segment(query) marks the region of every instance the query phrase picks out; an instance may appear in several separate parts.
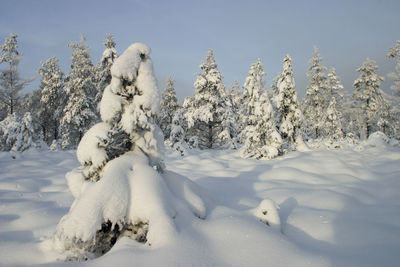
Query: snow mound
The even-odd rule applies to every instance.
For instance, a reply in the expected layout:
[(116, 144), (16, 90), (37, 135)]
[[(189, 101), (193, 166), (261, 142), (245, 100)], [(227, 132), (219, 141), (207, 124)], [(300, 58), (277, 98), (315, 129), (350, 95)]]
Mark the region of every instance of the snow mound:
[(274, 229), (281, 231), (281, 226), (280, 217), (278, 212), (279, 208), (279, 205), (272, 200), (270, 199), (265, 199), (261, 201), (261, 203), (256, 208), (252, 210), (253, 215), (257, 217), (259, 220), (267, 225), (272, 227)]
[[(175, 232), (173, 220), (177, 213), (172, 206), (171, 196), (165, 183), (159, 173), (150, 166), (146, 156), (135, 151), (126, 153), (122, 156), (111, 161), (106, 165), (102, 179), (95, 183), (86, 182), (81, 194), (74, 193), (78, 198), (71, 207), (70, 212), (62, 218), (57, 228), (55, 239), (56, 248), (61, 252), (67, 249), (64, 240), (81, 240), (82, 242), (93, 241), (98, 231), (102, 229), (102, 223), (111, 222), (113, 228), (118, 224), (120, 230), (123, 225), (143, 223), (149, 223), (149, 228), (146, 241), (153, 246), (161, 245), (170, 240)], [(79, 171), (75, 169), (74, 178), (78, 175)]]
[(193, 182), (182, 176), (177, 175), (172, 172), (167, 172), (162, 175), (150, 166), (148, 157), (140, 151), (132, 151), (108, 162), (104, 169), (103, 177), (96, 183), (85, 181), (80, 167), (67, 174), (67, 178), (70, 189), (76, 199), (67, 215), (62, 218), (58, 226), (54, 238), (55, 249), (60, 253), (64, 253), (67, 257), (82, 259), (91, 258), (99, 255), (91, 255), (88, 249), (74, 248), (73, 244), (80, 243), (87, 246), (94, 243), (100, 231), (104, 230), (105, 224), (111, 226), (111, 231), (121, 231), (121, 236), (134, 234), (126, 230), (145, 225), (149, 227), (145, 229), (137, 229), (144, 231), (142, 241), (153, 247), (160, 247), (174, 240), (177, 232), (174, 221), (175, 217), (179, 214), (186, 217), (192, 214), (201, 219), (207, 218), (207, 204), (203, 201), (204, 195), (199, 187)]
[(376, 147), (380, 147), (385, 146), (390, 143), (388, 142), (391, 140), (382, 132), (379, 131), (372, 133), (368, 138), (365, 143), (367, 146)]

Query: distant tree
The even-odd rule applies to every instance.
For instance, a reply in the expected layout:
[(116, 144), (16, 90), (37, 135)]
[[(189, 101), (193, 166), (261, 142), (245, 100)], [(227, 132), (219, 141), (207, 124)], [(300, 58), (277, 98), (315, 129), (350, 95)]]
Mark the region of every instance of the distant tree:
[(326, 114), (322, 130), (323, 130), (323, 136), (329, 140), (333, 143), (334, 143), (343, 139), (344, 135), (342, 128), (342, 115), (336, 108), (336, 101), (335, 97), (332, 97), (331, 101), (326, 111)]
[(183, 127), (184, 123), (184, 120), (183, 113), (182, 109), (178, 109), (175, 113), (172, 119), (172, 122), (169, 128), (170, 128), (170, 135), (167, 143), (168, 143), (170, 147), (179, 152), (182, 156), (185, 154), (186, 150), (186, 145), (184, 140), (185, 136), (185, 131)]
[(59, 138), (59, 126), (61, 118), (63, 114), (65, 96), (63, 74), (59, 66), (57, 58), (54, 57), (42, 62), (42, 65), (38, 72), (41, 76), (40, 93), (40, 104), (38, 112), (40, 117), (44, 138), (48, 145)]
[(360, 76), (355, 80), (354, 85), (353, 100), (355, 101), (355, 105), (361, 110), (360, 115), (356, 120), (360, 127), (361, 132), (359, 134), (361, 138), (368, 138), (370, 134), (378, 130), (379, 130), (379, 122), (386, 119), (388, 116), (389, 105), (383, 96), (383, 92), (380, 88), (380, 83), (385, 80), (375, 72), (378, 68), (375, 61), (367, 59), (356, 71), (360, 72)]
[(263, 65), (260, 59), (258, 59), (257, 62), (253, 63), (250, 68), (243, 87), (243, 96), (242, 103), (243, 107), (242, 112), (244, 115), (245, 122), (244, 120), (243, 123), (245, 126), (250, 125), (255, 123), (254, 119), (255, 109), (261, 95), (265, 90), (265, 80), (264, 78), (265, 74), (263, 70)]
[(265, 89), (265, 82), (264, 78), (265, 74), (263, 70), (263, 65), (260, 59), (252, 64), (249, 71), (244, 84), (243, 89), (242, 109), (241, 113), (245, 120), (241, 123), (245, 126), (242, 132), (242, 138), (244, 145), (241, 151), (241, 155), (244, 157), (252, 157), (260, 159), (265, 158), (269, 159), (275, 157), (279, 154), (281, 146), (281, 139), (279, 134), (276, 129), (274, 111)]
[[(310, 79), (307, 88), (306, 94), (302, 100), (303, 126), (302, 126), (304, 134), (307, 139), (316, 139), (321, 137), (321, 131), (323, 124), (325, 115), (325, 111), (330, 100), (328, 96), (328, 81), (325, 72), (328, 69), (324, 66), (321, 66), (320, 63), (322, 59), (318, 51), (318, 49), (315, 45), (313, 56), (309, 62), (310, 66), (308, 70), (307, 75)], [(328, 102), (327, 104), (324, 102)]]
[(233, 110), (236, 108), (233, 100), (230, 95), (226, 94), (224, 98), (225, 108), (220, 110), (223, 112), (219, 115), (221, 122), (220, 128), (221, 130), (217, 137), (213, 146), (216, 147), (223, 148), (236, 149), (237, 147), (239, 130), (240, 125), (238, 125), (238, 117), (237, 113)]
[[(197, 75), (197, 79), (194, 84), (195, 90), (195, 96), (186, 98), (184, 102), (185, 113), (185, 117), (188, 127), (187, 138), (189, 139), (195, 136), (198, 141), (198, 147), (202, 149), (211, 148), (218, 148), (231, 142), (231, 140), (227, 141), (227, 134), (220, 134), (225, 130), (222, 124), (222, 119), (225, 115), (228, 107), (225, 100), (225, 91), (221, 75), (217, 67), (212, 50), (210, 49), (205, 63), (204, 61), (200, 66), (200, 67), (203, 72)], [(229, 139), (232, 137), (229, 133)]]
[(249, 117), (249, 123), (243, 131), (245, 137), (244, 146), (242, 147), (241, 154), (244, 158), (251, 157), (259, 159), (271, 159), (278, 156), (281, 152), (282, 140), (281, 136), (276, 128), (275, 122), (275, 118), (272, 105), (267, 95), (266, 91), (262, 91), (258, 97), (253, 103), (253, 109), (252, 113)]
[(342, 92), (344, 87), (343, 86), (336, 72), (335, 68), (331, 68), (328, 74), (328, 81), (327, 79), (328, 84), (327, 87), (328, 91), (326, 103), (327, 102), (331, 103), (332, 97), (334, 97), (337, 104), (342, 103), (344, 96), (343, 92)]
[(21, 93), (25, 87), (31, 80), (25, 79), (21, 79), (19, 75), (18, 65), (23, 55), (17, 51), (18, 46), (16, 34), (11, 33), (9, 37), (5, 39), (5, 43), (1, 47), (0, 64), (5, 63), (9, 66), (5, 69), (0, 70), (0, 100), (7, 108), (9, 114), (13, 114), (19, 107), (23, 99), (23, 95)]
[(400, 40), (398, 40), (393, 48), (390, 48), (390, 50), (388, 54), (386, 55), (390, 58), (397, 59), (397, 64), (395, 68), (396, 72), (389, 73), (388, 77), (394, 80), (394, 84), (391, 87), (393, 94), (394, 95), (400, 97)]
[(111, 81), (111, 72), (110, 70), (112, 65), (118, 56), (117, 50), (115, 48), (115, 43), (112, 34), (108, 34), (104, 43), (106, 48), (103, 52), (102, 57), (100, 61), (96, 66), (95, 78), (96, 88), (97, 90), (94, 101), (97, 112), (98, 109), (98, 105), (101, 100), (102, 95), (105, 88)]
[(69, 47), (73, 49), (71, 71), (67, 76), (65, 80), (65, 87), (67, 102), (63, 111), (64, 115), (61, 120), (60, 127), (62, 135), (62, 146), (64, 149), (76, 147), (86, 131), (96, 122), (97, 118), (94, 105), (94, 97), (96, 92), (93, 79), (94, 68), (91, 62), (88, 45), (87, 47), (84, 37), (82, 35), (79, 42), (69, 44)]
[(162, 94), (162, 98), (160, 104), (160, 111), (157, 117), (157, 122), (163, 133), (165, 139), (168, 139), (170, 137), (171, 127), (173, 124), (173, 118), (176, 112), (180, 107), (180, 105), (177, 98), (176, 93), (174, 86), (174, 80), (170, 76), (166, 82), (166, 86)]
[(0, 121), (2, 121), (8, 114), (8, 109), (6, 105), (1, 101), (0, 102)]
[[(241, 113), (242, 107), (242, 91), (238, 81), (234, 79), (234, 84), (227, 89), (226, 96), (226, 102), (229, 107), (228, 112), (233, 112), (230, 114), (226, 114), (227, 119), (232, 121), (225, 122), (225, 124), (230, 124), (224, 127), (231, 127), (230, 131), (232, 134), (234, 141), (233, 141), (235, 148), (238, 147), (236, 143), (240, 143), (240, 134), (244, 127), (243, 123), (244, 119), (243, 120), (244, 114)], [(224, 124), (224, 119), (223, 122)]]
[(0, 150), (7, 151), (22, 152), (32, 147), (36, 147), (40, 145), (40, 139), (35, 132), (35, 128), (32, 119), (31, 114), (27, 111), (22, 118), (17, 113), (9, 114), (7, 118), (0, 122)]
[(302, 137), (299, 130), (302, 120), (302, 115), (297, 98), (297, 94), (295, 90), (295, 83), (293, 75), (292, 62), (290, 55), (286, 55), (283, 61), (283, 70), (277, 81), (277, 87), (279, 92), (276, 98), (276, 106), (277, 110), (276, 121), (276, 125), (282, 139), (282, 152), (285, 153), (288, 151), (296, 150), (296, 140)]

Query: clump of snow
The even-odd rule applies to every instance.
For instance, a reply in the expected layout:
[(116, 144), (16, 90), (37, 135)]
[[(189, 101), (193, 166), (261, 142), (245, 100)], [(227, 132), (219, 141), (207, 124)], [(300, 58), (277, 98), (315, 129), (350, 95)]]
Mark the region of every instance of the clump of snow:
[(304, 141), (301, 135), (297, 135), (295, 142), (296, 144), (296, 150), (302, 152), (307, 152), (312, 150), (309, 147)]
[(122, 97), (116, 94), (111, 91), (112, 87), (111, 84), (104, 89), (104, 92), (100, 102), (99, 105), (100, 112), (101, 118), (104, 122), (111, 122), (112, 119), (116, 117), (117, 114), (121, 112), (122, 108), (122, 101), (123, 101)]
[(102, 122), (95, 125), (85, 133), (80, 142), (77, 149), (77, 157), (79, 161), (82, 165), (86, 165), (91, 164), (91, 168), (96, 168), (104, 164), (108, 157), (106, 152), (104, 148), (104, 141), (107, 137), (108, 132), (110, 129), (110, 125)]
[(82, 190), (83, 187), (86, 181), (82, 171), (84, 170), (81, 168), (76, 168), (78, 169), (74, 169), (66, 174), (66, 178), (69, 189), (74, 197), (76, 199), (80, 197)]
[(146, 44), (140, 43), (135, 43), (128, 47), (124, 52), (112, 65), (111, 70), (112, 76), (120, 79), (125, 80), (131, 81), (135, 80), (138, 74), (138, 70), (143, 58), (149, 57), (151, 50)]
[(83, 192), (79, 195), (77, 194), (78, 199), (72, 207), (70, 212), (63, 217), (57, 228), (56, 243), (57, 249), (61, 251), (65, 250), (65, 240), (73, 240), (78, 239), (84, 242), (90, 241), (93, 242), (96, 234), (101, 229), (103, 222), (112, 221), (114, 228), (117, 223), (121, 229), (123, 225), (130, 224), (134, 225), (140, 222), (149, 222), (149, 231), (147, 235), (147, 239), (148, 243), (154, 246), (162, 244), (166, 242), (174, 232), (173, 218), (177, 212), (168, 204), (172, 202), (167, 192), (167, 188), (162, 178), (154, 169), (149, 166), (147, 157), (143, 155), (139, 156), (137, 152), (128, 152), (122, 156), (109, 162), (105, 168), (102, 179), (96, 183), (88, 183)]
[(255, 216), (262, 222), (269, 226), (270, 226), (274, 229), (281, 231), (281, 226), (280, 217), (278, 212), (279, 208), (279, 205), (272, 200), (270, 199), (264, 199), (258, 206), (257, 208), (256, 208), (252, 211), (254, 215)]
[(389, 144), (390, 138), (389, 138), (382, 132), (378, 131), (371, 134), (366, 141), (366, 145), (374, 147), (381, 146), (385, 146)]

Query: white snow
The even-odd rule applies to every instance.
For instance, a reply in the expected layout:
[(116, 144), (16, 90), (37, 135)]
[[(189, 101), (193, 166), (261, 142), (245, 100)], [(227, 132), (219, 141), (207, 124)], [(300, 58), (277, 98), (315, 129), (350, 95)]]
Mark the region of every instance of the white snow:
[(137, 76), (137, 72), (141, 63), (141, 55), (146, 57), (151, 53), (151, 49), (145, 44), (141, 43), (134, 43), (124, 51), (124, 52), (113, 64), (111, 68), (111, 72), (114, 77), (120, 78), (131, 81), (135, 80)]
[(101, 140), (107, 139), (107, 134), (110, 129), (110, 125), (106, 123), (102, 122), (98, 123), (88, 130), (82, 138), (78, 146), (77, 151), (77, 157), (80, 163), (84, 165), (88, 163), (92, 163), (94, 167), (97, 167), (104, 163), (105, 160), (107, 160), (107, 155), (105, 149), (100, 147)]
[[(167, 238), (174, 229), (171, 219), (177, 214), (172, 207), (165, 207), (170, 201), (166, 193), (167, 189), (165, 184), (160, 176), (153, 168), (149, 166), (147, 157), (139, 152), (135, 151), (126, 153), (120, 157), (111, 161), (106, 165), (102, 179), (96, 183), (86, 183), (85, 192), (81, 194), (81, 198), (72, 205), (71, 210), (61, 221), (57, 228), (57, 235), (61, 235), (60, 240), (71, 240), (75, 238), (85, 241), (90, 241), (94, 238), (97, 231), (101, 229), (101, 223), (108, 221), (124, 224), (144, 222), (149, 222), (149, 232), (147, 236), (148, 244), (155, 245), (166, 242)], [(56, 244), (61, 253), (64, 249), (62, 242), (57, 242), (60, 236), (56, 236)]]
[[(109, 122), (114, 118), (115, 118), (118, 113), (121, 112), (122, 106), (122, 97), (113, 93), (111, 90), (112, 90), (112, 86), (110, 85), (104, 89), (104, 92), (101, 101), (100, 100), (99, 106), (101, 118), (104, 122)], [(115, 81), (119, 82), (119, 79)]]
[[(240, 158), (237, 151), (221, 150), (188, 150), (188, 154), (183, 157), (169, 150), (165, 162), (167, 167), (161, 183), (158, 173), (144, 164), (137, 157), (133, 160), (129, 154), (116, 165), (110, 164), (100, 182), (75, 186), (86, 192), (77, 198), (101, 193), (115, 205), (96, 205), (87, 201), (91, 209), (85, 208), (78, 223), (98, 223), (85, 221), (87, 211), (105, 217), (136, 214), (133, 219), (141, 219), (153, 216), (149, 221), (154, 223), (149, 238), (154, 241), (151, 246), (141, 244), (126, 237), (121, 238), (107, 254), (95, 260), (84, 262), (61, 262), (62, 256), (55, 252), (49, 239), (53, 234), (60, 218), (66, 214), (74, 199), (66, 184), (65, 173), (78, 166), (74, 151), (38, 152), (30, 150), (13, 159), (10, 153), (0, 153), (0, 265), (100, 266), (398, 266), (398, 253), (400, 246), (400, 163), (400, 146), (390, 146), (379, 134), (360, 144), (332, 150), (323, 147), (313, 150), (292, 152), (282, 157), (267, 161)], [(131, 187), (126, 178), (131, 172), (120, 173), (121, 179), (111, 185), (106, 172), (117, 172), (125, 169), (118, 164), (126, 164), (136, 169), (134, 173), (135, 187)], [(134, 202), (143, 204), (126, 208), (117, 205), (121, 198), (136, 197)], [(90, 233), (77, 233), (73, 228), (64, 230), (72, 235), (90, 236)], [(161, 203), (174, 203), (174, 207), (164, 207)], [(165, 189), (173, 193), (168, 196), (164, 196)], [(118, 188), (119, 194), (113, 194), (111, 190)], [(261, 216), (266, 209), (269, 217)], [(78, 205), (71, 209), (81, 209)], [(166, 202), (164, 197), (172, 198)], [(263, 223), (264, 218), (270, 225)], [(95, 207), (105, 207), (100, 210)]]

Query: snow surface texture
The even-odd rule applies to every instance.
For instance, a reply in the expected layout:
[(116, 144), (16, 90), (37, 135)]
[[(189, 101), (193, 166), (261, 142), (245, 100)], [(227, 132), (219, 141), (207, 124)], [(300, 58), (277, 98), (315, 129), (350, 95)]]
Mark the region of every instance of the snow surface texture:
[[(292, 152), (283, 157), (268, 161), (240, 158), (237, 151), (190, 150), (187, 156), (181, 157), (179, 153), (171, 151), (166, 158), (165, 184), (173, 193), (179, 205), (174, 208), (178, 215), (174, 220), (173, 237), (165, 244), (157, 248), (146, 246), (125, 237), (119, 240), (109, 253), (93, 261), (68, 263), (56, 261), (60, 256), (51, 251), (49, 242), (43, 241), (52, 235), (58, 221), (68, 210), (74, 198), (69, 191), (64, 178), (65, 173), (80, 164), (72, 152), (41, 152), (29, 151), (12, 160), (10, 153), (0, 153), (0, 265), (88, 266), (304, 266), (398, 266), (398, 253), (400, 246), (400, 197), (399, 193), (400, 183), (400, 146), (390, 146), (379, 134), (363, 143), (338, 150), (329, 150), (322, 146), (314, 151)], [(279, 205), (278, 213), (283, 234), (262, 222), (256, 215), (267, 205)], [(188, 212), (183, 201), (185, 197), (192, 210), (204, 211), (203, 204), (209, 207), (206, 220), (198, 220)], [(201, 189), (192, 182), (182, 177), (188, 177), (206, 190), (209, 201), (205, 203), (195, 196), (202, 194)]]

